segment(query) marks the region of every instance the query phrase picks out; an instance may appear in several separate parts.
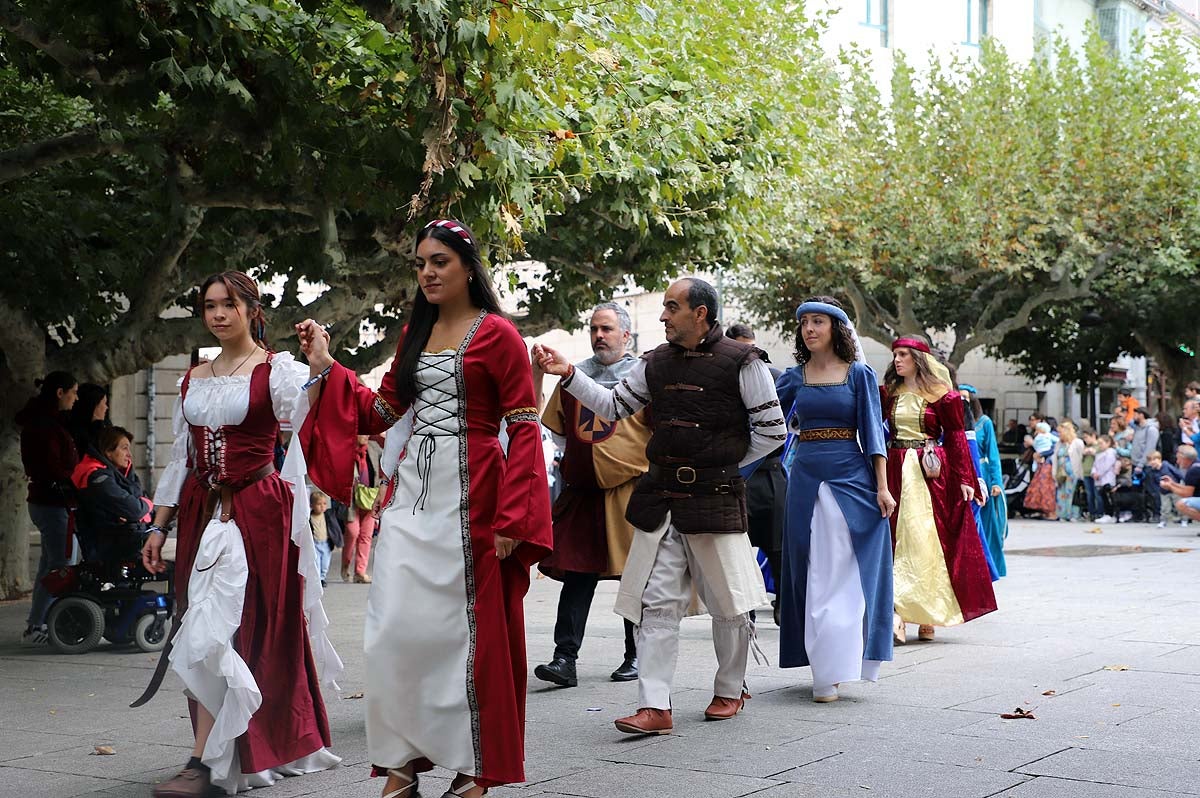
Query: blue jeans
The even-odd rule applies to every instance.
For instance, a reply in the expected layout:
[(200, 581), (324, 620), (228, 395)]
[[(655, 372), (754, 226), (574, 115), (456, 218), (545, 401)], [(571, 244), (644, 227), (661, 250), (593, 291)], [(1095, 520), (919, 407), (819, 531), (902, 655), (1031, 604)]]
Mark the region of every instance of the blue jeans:
[(43, 577), (52, 571), (64, 567), (67, 563), (66, 551), (68, 528), (68, 508), (30, 503), (28, 507), (31, 520), (40, 532), (41, 540), (41, 553), (32, 596), (32, 605), (27, 621), (27, 625), (36, 626), (44, 624), (46, 615), (53, 598), (42, 584)]
[(1093, 477), (1087, 476), (1084, 480), (1087, 502), (1088, 514), (1094, 519), (1101, 517), (1105, 514), (1103, 499)]
[(321, 580), (325, 582), (330, 565), (332, 549), (328, 540), (322, 541), (314, 541), (318, 568)]

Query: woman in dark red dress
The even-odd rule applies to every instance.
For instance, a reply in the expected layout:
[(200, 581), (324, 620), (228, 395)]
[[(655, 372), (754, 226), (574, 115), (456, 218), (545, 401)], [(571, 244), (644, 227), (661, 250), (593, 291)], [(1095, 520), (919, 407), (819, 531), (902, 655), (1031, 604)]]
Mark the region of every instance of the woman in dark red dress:
[(155, 494), (156, 520), (142, 553), (147, 569), (162, 571), (163, 528), (177, 516), (176, 591), (183, 613), (170, 656), (171, 667), (185, 683), (196, 737), (192, 758), (182, 772), (154, 789), (155, 798), (184, 798), (207, 794), (213, 785), (228, 793), (273, 783), (276, 778), (327, 769), (341, 761), (327, 749), (331, 736), (319, 685), (333, 682), (342, 666), (328, 639), (308, 515), (304, 455), (300, 446), (291, 446), (281, 472), (272, 459), (281, 419), (299, 429), (310, 406), (304, 388), (312, 370), (289, 355), (271, 353), (264, 344), (265, 322), (256, 284), (242, 272), (226, 272), (209, 278), (200, 288), (199, 312), (222, 348), (217, 358), (187, 371), (175, 410), (175, 447)]
[(889, 428), (888, 487), (898, 504), (892, 516), (895, 620), (895, 642), (905, 643), (905, 622), (918, 623), (921, 640), (932, 640), (935, 627), (960, 624), (997, 609), (986, 558), (971, 508), (978, 484), (965, 432), (964, 405), (944, 367), (931, 355), (928, 345), (919, 339), (901, 338), (893, 343), (893, 361), (886, 374), (882, 392), (884, 416)]
[[(437, 765), (457, 773), (446, 797), (478, 798), (490, 787), (524, 780), (524, 721), (527, 676), (523, 600), (530, 583), (529, 567), (549, 554), (552, 541), (549, 494), (529, 356), (519, 332), (502, 315), (470, 230), (454, 220), (435, 220), (418, 233), (416, 256), (420, 288), (393, 366), (375, 393), (332, 359), (311, 320), (301, 325), (301, 343), (313, 366), (331, 369), (312, 416), (301, 434), (311, 458), (313, 481), (336, 499), (348, 502), (353, 470), (353, 435), (388, 430), (382, 469), (390, 484), (381, 514), (364, 634), (368, 754), (376, 775), (386, 775), (385, 798), (414, 798), (418, 774)], [(507, 444), (499, 437), (505, 424)]]

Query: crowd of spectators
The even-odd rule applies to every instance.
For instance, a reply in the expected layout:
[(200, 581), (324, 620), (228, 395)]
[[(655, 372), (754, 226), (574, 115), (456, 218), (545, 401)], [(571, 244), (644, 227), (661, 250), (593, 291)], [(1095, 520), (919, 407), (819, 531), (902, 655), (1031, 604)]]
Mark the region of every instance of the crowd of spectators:
[(1188, 385), (1182, 417), (1176, 418), (1165, 412), (1155, 413), (1140, 404), (1128, 389), (1122, 389), (1105, 432), (1099, 432), (1084, 421), (1078, 428), (1069, 420), (1061, 421), (1037, 412), (1030, 414), (1027, 426), (1014, 419), (1009, 421), (1001, 442), (1008, 451), (1020, 451), (1008, 491), (1010, 512), (1063, 521), (1087, 520), (1105, 524), (1132, 521), (1156, 523), (1160, 529), (1175, 521), (1184, 526), (1200, 519), (1200, 465), (1197, 461), (1197, 449), (1200, 445), (1200, 382)]

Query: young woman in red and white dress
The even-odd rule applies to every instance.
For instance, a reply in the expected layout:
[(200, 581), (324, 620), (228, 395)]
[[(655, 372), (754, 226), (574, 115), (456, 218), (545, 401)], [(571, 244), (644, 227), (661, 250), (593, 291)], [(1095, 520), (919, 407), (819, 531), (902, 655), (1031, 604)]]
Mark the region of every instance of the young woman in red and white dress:
[[(368, 750), (375, 774), (388, 776), (382, 793), (390, 798), (414, 798), (419, 773), (437, 765), (457, 773), (447, 795), (476, 798), (493, 786), (523, 781), (526, 654), (522, 601), (529, 587), (529, 568), (550, 553), (552, 542), (549, 493), (529, 357), (519, 332), (502, 314), (471, 232), (458, 221), (434, 220), (417, 235), (416, 266), (419, 290), (394, 362), (376, 393), (331, 359), (319, 327), (311, 321), (300, 326), (302, 346), (312, 365), (329, 371), (309, 424), (303, 431), (314, 481), (337, 499), (348, 502), (353, 470), (352, 435), (388, 430), (382, 471), (390, 483), (383, 502), (365, 625), (365, 658)], [(507, 425), (507, 449), (501, 444), (501, 425)]]
[(281, 419), (299, 429), (308, 412), (309, 398), (304, 389), (313, 371), (286, 353), (271, 353), (265, 342), (265, 320), (256, 284), (242, 272), (226, 272), (209, 277), (200, 287), (197, 312), (222, 348), (217, 358), (187, 371), (174, 412), (175, 448), (156, 489), (154, 523), (142, 552), (144, 566), (156, 572), (166, 569), (160, 554), (169, 520), (178, 518), (175, 579), (177, 599), (185, 608), (170, 656), (171, 667), (186, 684), (195, 737), (192, 759), (180, 774), (154, 788), (155, 798), (184, 798), (207, 795), (214, 785), (227, 793), (272, 783), (279, 777), (328, 769), (341, 760), (328, 750), (330, 735), (320, 684), (333, 684), (342, 666), (328, 639), (314, 548), (307, 521), (309, 504), (302, 447), (291, 445), (281, 472), (274, 469), (273, 456)]

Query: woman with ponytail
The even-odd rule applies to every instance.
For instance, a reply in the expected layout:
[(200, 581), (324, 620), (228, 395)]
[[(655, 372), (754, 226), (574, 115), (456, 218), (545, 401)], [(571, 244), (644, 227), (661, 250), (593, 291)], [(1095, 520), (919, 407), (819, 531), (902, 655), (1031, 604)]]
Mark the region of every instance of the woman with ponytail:
[(177, 607), (170, 665), (186, 686), (195, 736), (192, 758), (180, 774), (154, 788), (155, 798), (185, 798), (207, 795), (214, 786), (228, 793), (273, 783), (277, 778), (328, 769), (341, 760), (328, 750), (330, 735), (320, 684), (333, 684), (342, 666), (328, 639), (312, 536), (309, 531), (305, 457), (300, 445), (291, 446), (280, 472), (273, 457), (281, 420), (298, 430), (308, 414), (311, 367), (299, 364), (289, 353), (273, 353), (266, 343), (266, 320), (257, 285), (243, 272), (230, 271), (211, 276), (200, 286), (196, 311), (222, 349), (215, 359), (192, 368), (182, 379), (174, 413), (175, 446), (154, 498), (155, 518), (142, 553), (144, 565), (156, 573), (166, 569), (160, 554), (170, 520), (178, 519), (175, 578)]
[(70, 478), (80, 456), (67, 426), (67, 417), (77, 398), (78, 386), (74, 376), (62, 371), (54, 371), (35, 383), (40, 390), (14, 418), (21, 431), (20, 447), (22, 460), (29, 483), (27, 500), (30, 517), (39, 531), (41, 552), (30, 612), (22, 641), (30, 643), (46, 643), (45, 617), (52, 599), (42, 581), (47, 574), (66, 565), (70, 506), (74, 504)]

